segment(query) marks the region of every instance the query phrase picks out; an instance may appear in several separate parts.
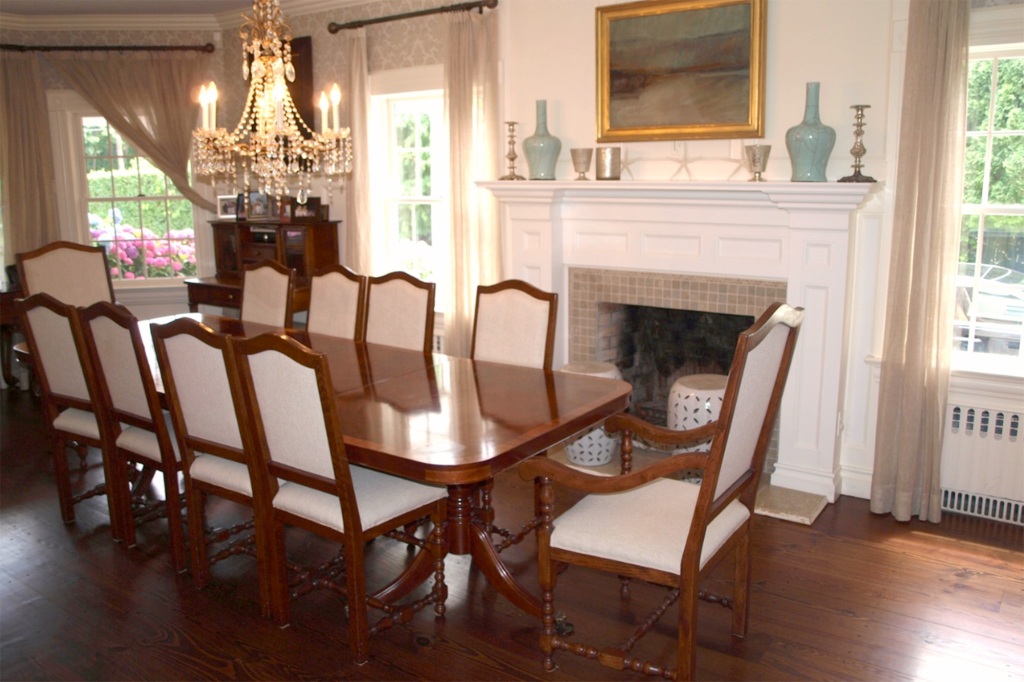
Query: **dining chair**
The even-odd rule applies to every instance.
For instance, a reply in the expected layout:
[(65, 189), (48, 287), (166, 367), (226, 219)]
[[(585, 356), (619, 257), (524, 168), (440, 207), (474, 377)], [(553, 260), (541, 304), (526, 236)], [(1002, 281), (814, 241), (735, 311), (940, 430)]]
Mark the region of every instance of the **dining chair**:
[[(244, 449), (240, 419), (245, 417), (233, 371), (234, 359), (227, 335), (218, 333), (194, 319), (180, 318), (167, 323), (151, 325), (151, 330), (161, 378), (183, 466), (191, 572), (196, 588), (204, 588), (211, 579), (211, 565), (235, 554), (256, 555), (260, 539), (257, 533), (245, 533), (256, 527), (253, 519), (224, 529), (207, 529), (206, 501), (210, 495), (229, 500), (245, 507), (253, 508), (253, 488), (248, 455)], [(259, 586), (261, 613), (266, 616), (270, 613), (266, 588), (261, 579)], [(215, 545), (221, 548), (211, 556), (210, 548)]]
[(365, 340), (370, 343), (376, 343), (430, 353), (433, 345), (435, 283), (420, 280), (402, 271), (396, 271), (380, 276), (367, 278)]
[[(478, 285), (470, 355), (472, 359), (550, 370), (553, 363), (558, 293), (546, 292), (524, 281), (512, 279), (489, 285)], [(492, 503), (493, 481), (481, 485), (479, 493), (479, 517), (492, 533), (501, 535), (504, 539), (502, 549), (511, 544), (516, 544), (529, 535), (536, 522), (536, 518), (517, 533), (493, 524), (495, 513)]]
[(135, 499), (125, 480), (109, 487), (108, 493), (122, 518), (125, 546), (136, 546), (136, 525), (166, 515), (173, 565), (180, 572), (186, 569), (186, 558), (179, 476), (181, 460), (169, 413), (162, 409), (151, 366), (138, 320), (124, 307), (102, 300), (78, 312), (91, 370), (87, 375), (91, 380), (105, 448), (111, 471), (118, 475), (137, 465), (162, 473), (164, 502), (149, 505), (135, 504)]
[(290, 327), (292, 323), (292, 306), (295, 274), (293, 269), (273, 260), (264, 260), (258, 263), (246, 266), (244, 270), (240, 309), (240, 318), (245, 321), (283, 327)]
[[(291, 593), (302, 589), (289, 584), (285, 526), (300, 528), (342, 545), (344, 579), (336, 578), (331, 565), (323, 576), (314, 570), (306, 584), (341, 592), (346, 595), (350, 645), (355, 662), (364, 663), (368, 657), (368, 636), (405, 620), (432, 602), (437, 617), (443, 615), (447, 590), (444, 582), (446, 487), (425, 484), (348, 464), (327, 357), (282, 334), (265, 334), (248, 339), (236, 336), (229, 341), (234, 348), (248, 428), (242, 439), (251, 438), (257, 531), (265, 535), (258, 563), (269, 591), (272, 615), (279, 626), (288, 624)], [(399, 577), (376, 592), (369, 591), (365, 569), (364, 544), (381, 535), (397, 536), (419, 548), (416, 558), (404, 565)], [(400, 530), (407, 523), (429, 515), (433, 528), (424, 540), (404, 536)], [(431, 575), (435, 576), (429, 594), (403, 604), (397, 603)], [(368, 606), (384, 611), (381, 619), (371, 625)]]
[(27, 296), (38, 293), (46, 293), (64, 303), (79, 307), (87, 306), (98, 301), (115, 301), (105, 249), (99, 246), (88, 246), (66, 241), (55, 241), (35, 250), (16, 254), (16, 260), (23, 292)]
[[(81, 326), (74, 306), (60, 302), (50, 294), (37, 293), (17, 302), (29, 351), (32, 356), (42, 403), (43, 414), (53, 442), (52, 454), (62, 521), (68, 524), (75, 522), (75, 504), (106, 492), (113, 481), (119, 480), (111, 470), (109, 459), (103, 456), (104, 482), (82, 492), (74, 493), (66, 449), (71, 446), (77, 450), (82, 470), (87, 468), (88, 447), (102, 449), (103, 443), (98, 418), (86, 374), (88, 362)], [(114, 540), (121, 540), (123, 535), (120, 515), (108, 495), (108, 506)]]
[(553, 362), (558, 293), (546, 292), (522, 280), (507, 280), (491, 285), (477, 287), (476, 309), (472, 336), (471, 357), (475, 359), (550, 370)]
[(307, 315), (306, 330), (311, 333), (317, 333), (349, 339), (362, 339), (365, 313), (365, 298), (367, 285), (366, 276), (357, 274), (345, 266), (338, 264), (317, 271), (311, 279), (310, 303)]
[[(637, 472), (625, 466), (621, 476), (592, 475), (546, 458), (533, 458), (521, 467), (522, 478), (536, 481), (536, 500), (543, 514), (537, 534), (540, 589), (543, 603), (541, 646), (545, 671), (555, 670), (554, 652), (567, 651), (595, 660), (608, 667), (676, 679), (692, 679), (695, 672), (697, 602), (700, 598), (732, 608), (732, 634), (742, 639), (747, 631), (750, 583), (750, 539), (756, 493), (804, 312), (776, 302), (739, 336), (718, 420), (691, 430), (677, 431), (650, 424), (633, 415), (620, 414), (606, 419), (606, 430), (622, 434), (622, 460), (629, 463), (637, 439), (667, 453), (681, 446), (711, 440), (709, 451), (674, 453)], [(625, 617), (637, 624), (623, 644), (600, 647), (571, 637), (572, 625), (555, 618), (554, 588), (557, 580), (567, 580), (566, 565), (587, 567), (669, 588), (665, 597), (649, 617), (633, 613)], [(678, 601), (674, 667), (632, 652), (642, 637), (655, 629), (658, 619)], [(724, 557), (734, 556), (734, 582), (732, 599), (700, 591), (700, 582)], [(586, 493), (575, 505), (555, 518), (553, 484)], [(702, 470), (699, 485), (672, 477), (690, 469)], [(630, 594), (629, 580), (623, 580), (619, 589), (624, 598)]]

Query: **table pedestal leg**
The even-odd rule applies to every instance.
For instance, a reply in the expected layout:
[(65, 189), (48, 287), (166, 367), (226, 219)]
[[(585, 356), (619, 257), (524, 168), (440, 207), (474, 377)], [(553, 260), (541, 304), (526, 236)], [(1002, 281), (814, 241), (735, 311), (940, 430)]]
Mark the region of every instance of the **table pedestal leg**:
[(541, 618), (541, 605), (539, 599), (524, 588), (515, 578), (501, 560), (491, 541), (490, 534), (481, 522), (475, 522), (472, 502), (478, 485), (453, 485), (448, 487), (448, 508), (449, 552), (458, 555), (470, 554), (474, 563), (483, 573), (485, 577), (496, 590), (527, 614)]

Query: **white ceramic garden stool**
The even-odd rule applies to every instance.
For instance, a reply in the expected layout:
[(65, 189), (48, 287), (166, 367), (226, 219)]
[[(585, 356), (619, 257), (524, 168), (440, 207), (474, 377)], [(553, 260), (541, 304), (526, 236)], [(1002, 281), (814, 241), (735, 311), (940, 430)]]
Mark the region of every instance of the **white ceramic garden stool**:
[[(711, 374), (697, 374), (679, 377), (670, 390), (667, 406), (667, 427), (674, 430), (691, 430), (716, 420), (719, 416), (727, 381), (727, 375)], [(707, 449), (707, 444), (679, 449), (677, 452), (693, 452)]]
[[(568, 440), (565, 447), (566, 456), (570, 463), (585, 466), (599, 466), (610, 462), (618, 444), (618, 440), (609, 436), (604, 430), (601, 424), (586, 430)], [(621, 372), (614, 364), (605, 362), (585, 361), (568, 363), (560, 371), (622, 380)]]

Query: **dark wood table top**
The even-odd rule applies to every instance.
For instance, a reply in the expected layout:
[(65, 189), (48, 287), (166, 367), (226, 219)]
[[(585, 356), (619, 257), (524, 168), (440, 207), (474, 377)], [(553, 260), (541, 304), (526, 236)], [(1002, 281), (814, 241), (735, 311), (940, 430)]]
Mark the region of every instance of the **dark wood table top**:
[[(490, 479), (497, 473), (626, 408), (631, 389), (627, 382), (479, 361), (438, 354), (430, 354), (291, 330), (289, 334), (328, 356), (347, 453), (352, 463), (418, 480), (449, 485), (474, 483)], [(189, 316), (222, 333), (250, 336), (284, 330), (216, 315), (193, 313)], [(180, 316), (148, 320), (157, 325)]]

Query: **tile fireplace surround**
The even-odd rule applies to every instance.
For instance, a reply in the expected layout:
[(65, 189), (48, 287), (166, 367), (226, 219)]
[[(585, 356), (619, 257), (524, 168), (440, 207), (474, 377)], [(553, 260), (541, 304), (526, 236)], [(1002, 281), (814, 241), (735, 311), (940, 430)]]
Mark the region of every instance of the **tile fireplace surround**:
[[(771, 484), (824, 496), (832, 503), (839, 489), (839, 423), (850, 224), (852, 215), (878, 185), (821, 183), (525, 181), (479, 183), (493, 193), (501, 207), (505, 274), (559, 293), (559, 323), (555, 365), (597, 357), (597, 302), (609, 302), (591, 290), (607, 278), (614, 302), (759, 315), (764, 291), (785, 292), (787, 302), (807, 310), (781, 409), (778, 456)], [(674, 280), (700, 282), (707, 278), (727, 283), (725, 296), (681, 294), (662, 283)], [(586, 302), (579, 302), (581, 269), (587, 269)]]

